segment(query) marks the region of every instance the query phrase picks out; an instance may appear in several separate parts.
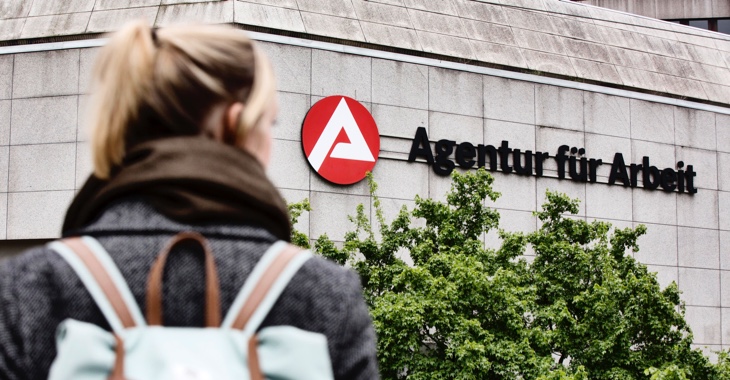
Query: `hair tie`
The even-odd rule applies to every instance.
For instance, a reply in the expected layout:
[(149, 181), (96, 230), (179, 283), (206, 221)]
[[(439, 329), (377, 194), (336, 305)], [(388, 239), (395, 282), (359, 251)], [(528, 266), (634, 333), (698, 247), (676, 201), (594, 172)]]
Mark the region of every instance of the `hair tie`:
[(157, 34), (157, 28), (155, 27), (156, 28), (151, 28), (151, 38), (153, 42), (153, 44), (157, 47), (159, 47), (159, 42)]

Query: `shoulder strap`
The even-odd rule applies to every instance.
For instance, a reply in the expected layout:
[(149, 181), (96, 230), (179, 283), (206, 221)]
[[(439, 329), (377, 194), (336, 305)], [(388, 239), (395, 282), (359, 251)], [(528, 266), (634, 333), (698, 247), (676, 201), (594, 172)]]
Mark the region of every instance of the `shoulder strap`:
[(306, 261), (311, 257), (311, 253), (295, 246), (280, 241), (270, 247), (255, 267), (234, 301), (222, 325), (223, 328), (241, 329), (249, 335), (253, 335), (256, 331), (292, 278)]
[(115, 333), (119, 333), (124, 329), (137, 326), (144, 326), (145, 322), (141, 312), (129, 288), (115, 264), (107, 252), (96, 239), (87, 236), (82, 238), (75, 237), (52, 242), (47, 246), (55, 251), (72, 267), (99, 307)]

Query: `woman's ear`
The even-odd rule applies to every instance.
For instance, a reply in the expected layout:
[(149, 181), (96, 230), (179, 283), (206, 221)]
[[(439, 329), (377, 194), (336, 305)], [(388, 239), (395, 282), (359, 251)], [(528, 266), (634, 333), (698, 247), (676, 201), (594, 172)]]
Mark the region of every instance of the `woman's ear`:
[(223, 123), (223, 140), (226, 144), (233, 145), (238, 144), (240, 120), (245, 106), (240, 102), (236, 102), (231, 104), (226, 111)]

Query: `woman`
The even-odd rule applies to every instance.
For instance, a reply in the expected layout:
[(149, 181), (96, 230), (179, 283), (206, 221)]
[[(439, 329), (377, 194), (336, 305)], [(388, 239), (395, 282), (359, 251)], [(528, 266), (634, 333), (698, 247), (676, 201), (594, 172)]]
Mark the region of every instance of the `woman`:
[[(258, 259), (276, 240), (289, 240), (290, 228), (285, 202), (263, 172), (269, 162), (272, 141), (271, 130), (277, 111), (274, 77), (266, 57), (240, 30), (218, 26), (174, 27), (154, 31), (141, 22), (128, 25), (114, 35), (99, 54), (93, 79), (91, 128), (94, 171), (69, 208), (63, 227), (63, 236), (93, 235), (112, 256), (138, 303), (143, 306), (148, 271), (161, 247), (177, 232), (191, 230), (207, 236), (213, 250), (221, 284), (221, 309), (225, 313)], [(67, 317), (111, 328), (72, 269), (58, 254), (46, 248), (36, 248), (0, 264), (0, 379), (45, 379), (56, 354), (54, 342), (55, 327)], [(335, 379), (376, 379), (375, 336), (356, 274), (322, 259), (309, 260), (289, 284), (261, 326), (289, 325), (326, 335)], [(164, 271), (164, 326), (203, 326), (203, 257), (197, 254), (195, 246), (180, 246)]]

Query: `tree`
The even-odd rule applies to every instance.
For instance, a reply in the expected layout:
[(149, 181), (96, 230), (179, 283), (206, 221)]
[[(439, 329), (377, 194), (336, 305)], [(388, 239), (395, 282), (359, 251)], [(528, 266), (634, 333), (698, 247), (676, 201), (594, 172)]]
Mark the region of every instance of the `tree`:
[[(691, 350), (692, 334), (683, 317), (684, 309), (675, 283), (661, 290), (655, 275), (626, 253), (638, 249), (636, 241), (646, 228), (612, 230), (605, 222), (589, 222), (567, 216), (577, 212), (578, 202), (562, 194), (548, 192), (546, 204), (536, 214), (542, 224), (538, 231), (529, 233), (498, 231), (503, 243), (497, 250), (484, 247), (484, 234), (498, 227), (499, 213), (486, 206), (485, 200), (495, 201), (499, 194), (492, 189), (493, 177), (482, 169), (465, 174), (453, 173), (452, 187), (444, 202), (416, 197), (414, 211), (403, 208), (394, 220), (386, 223), (377, 194), (377, 185), (368, 176), (379, 237), (361, 204), (350, 219), (354, 227), (340, 248), (324, 234), (314, 244), (316, 252), (343, 265), (349, 265), (360, 274), (365, 295), (378, 335), (378, 356), (381, 373), (384, 379), (486, 379), (509, 378), (556, 380), (605, 379), (710, 379), (721, 373), (697, 350)], [(309, 208), (308, 202), (293, 205), (293, 220)], [(530, 264), (522, 257), (529, 243), (536, 256)], [(407, 251), (414, 263), (410, 267), (398, 255)], [(297, 233), (296, 241), (308, 245), (306, 235)], [(426, 223), (416, 227), (414, 218)]]

